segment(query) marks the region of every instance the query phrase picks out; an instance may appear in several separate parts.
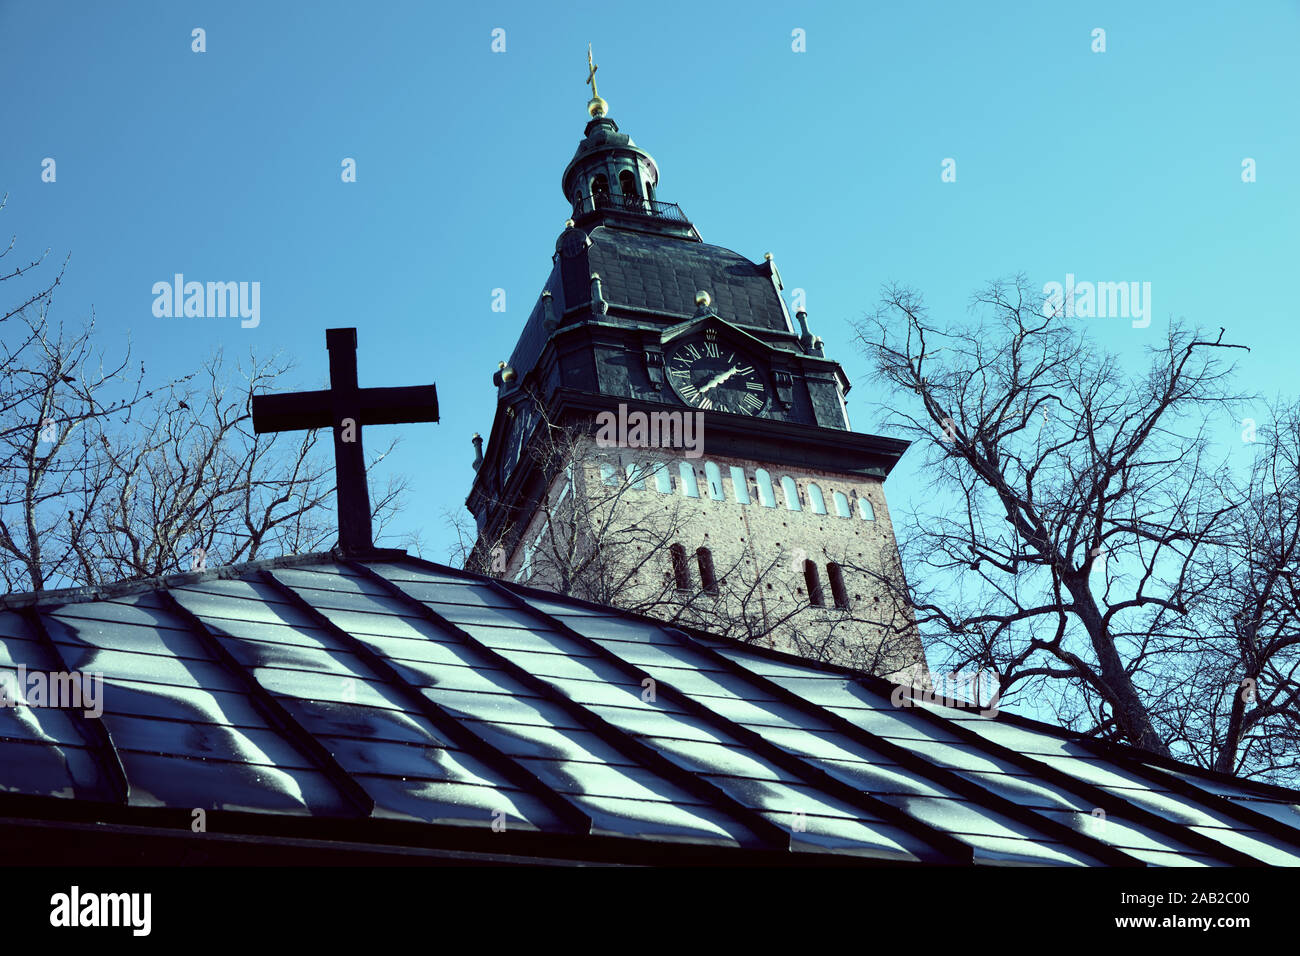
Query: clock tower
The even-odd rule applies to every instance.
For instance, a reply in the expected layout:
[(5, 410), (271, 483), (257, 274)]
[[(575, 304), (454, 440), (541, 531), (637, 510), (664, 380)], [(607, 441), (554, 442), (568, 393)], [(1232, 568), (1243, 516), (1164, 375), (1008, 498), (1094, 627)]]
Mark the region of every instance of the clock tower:
[(924, 654), (909, 610), (883, 482), (908, 445), (905, 441), (851, 431), (845, 398), (851, 385), (799, 308), (792, 317), (772, 254), (757, 261), (704, 240), (680, 206), (659, 198), (659, 166), (611, 117), (595, 86), (595, 65), (589, 61), (592, 93), (583, 137), (560, 179), (569, 218), (557, 239), (549, 275), (508, 360), (496, 370), (497, 409), (485, 454), (476, 435), (475, 477), (468, 501), (479, 535), (471, 564), (497, 576), (729, 635), (792, 653), (862, 668), (905, 682), (925, 682)]

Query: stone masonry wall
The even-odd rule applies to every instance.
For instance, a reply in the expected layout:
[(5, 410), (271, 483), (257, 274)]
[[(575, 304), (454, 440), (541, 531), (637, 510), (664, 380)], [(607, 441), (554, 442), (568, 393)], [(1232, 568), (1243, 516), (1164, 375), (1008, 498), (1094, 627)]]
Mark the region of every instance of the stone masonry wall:
[[(657, 491), (654, 474), (645, 477), (645, 490), (626, 489), (621, 520), (652, 522), (672, 506), (683, 523), (676, 537), (686, 552), (693, 590), (702, 587), (697, 548), (708, 548), (719, 577), (730, 571), (734, 579), (723, 582), (708, 615), (755, 614), (773, 622), (795, 612), (781, 636), (765, 638), (763, 642), (780, 650), (868, 669), (903, 683), (925, 684), (928, 680), (923, 650), (909, 611), (896, 605), (890, 594), (853, 566), (881, 571), (899, 567), (897, 547), (881, 480), (841, 473), (797, 471), (746, 458), (683, 458), (658, 449), (596, 448), (593, 442), (576, 471), (575, 484), (596, 487), (610, 478), (600, 470), (603, 462), (613, 466), (616, 480), (623, 481), (629, 462), (649, 467), (662, 461), (672, 482), (670, 496)], [(539, 587), (555, 586), (527, 557), (528, 545), (542, 532), (544, 516), (534, 515), (506, 567), (505, 577), (514, 580), (527, 565), (530, 572), (519, 579)], [(644, 574), (623, 593), (630, 600), (662, 591), (674, 572), (667, 547), (652, 565), (664, 578)], [(826, 567), (829, 562), (842, 564), (848, 610), (836, 609)], [(815, 562), (824, 598), (824, 607), (809, 607), (803, 559)], [(766, 467), (772, 481), (771, 507), (762, 503), (757, 471)], [(719, 466), (722, 500), (711, 497), (707, 461)], [(781, 480), (788, 476), (795, 482), (800, 511), (790, 510)], [(731, 468), (742, 468), (749, 504), (739, 503)], [(680, 467), (685, 462), (693, 472), (699, 497), (689, 497)], [(886, 634), (882, 623), (900, 616), (909, 624), (904, 632)], [(821, 489), (827, 514), (814, 513), (812, 483)], [(838, 516), (834, 493), (843, 493), (848, 501), (849, 517)], [(857, 499), (869, 501), (873, 520), (863, 519)], [(711, 621), (687, 611), (683, 619), (707, 627)], [(556, 496), (567, 478), (562, 474), (550, 491)]]

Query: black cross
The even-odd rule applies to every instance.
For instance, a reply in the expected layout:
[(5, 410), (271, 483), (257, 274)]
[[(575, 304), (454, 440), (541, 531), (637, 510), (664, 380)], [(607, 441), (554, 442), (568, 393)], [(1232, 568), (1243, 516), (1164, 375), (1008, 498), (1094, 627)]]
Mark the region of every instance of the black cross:
[(358, 387), (356, 356), (356, 328), (327, 329), (331, 389), (314, 391), (254, 396), (253, 401), (253, 422), (255, 434), (333, 427), (336, 469), (339, 546), (344, 553), (360, 553), (373, 550), (371, 515), (360, 426), (439, 421), (436, 385), (363, 389)]

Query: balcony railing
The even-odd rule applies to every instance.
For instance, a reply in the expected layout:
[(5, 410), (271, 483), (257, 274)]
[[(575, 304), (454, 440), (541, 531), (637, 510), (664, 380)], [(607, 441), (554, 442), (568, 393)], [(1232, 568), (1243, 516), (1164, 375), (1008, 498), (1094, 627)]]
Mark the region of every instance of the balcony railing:
[(637, 196), (606, 193), (596, 193), (589, 196), (580, 197), (574, 208), (575, 217), (597, 210), (607, 209), (689, 224), (688, 219), (677, 204), (647, 199)]

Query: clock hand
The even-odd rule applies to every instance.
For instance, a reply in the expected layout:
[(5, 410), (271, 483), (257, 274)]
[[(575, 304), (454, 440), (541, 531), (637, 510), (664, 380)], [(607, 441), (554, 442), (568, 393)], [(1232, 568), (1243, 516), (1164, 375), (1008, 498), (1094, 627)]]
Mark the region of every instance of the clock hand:
[(738, 372), (738, 368), (732, 367), (725, 371), (716, 375), (698, 389), (702, 393), (721, 384)]

